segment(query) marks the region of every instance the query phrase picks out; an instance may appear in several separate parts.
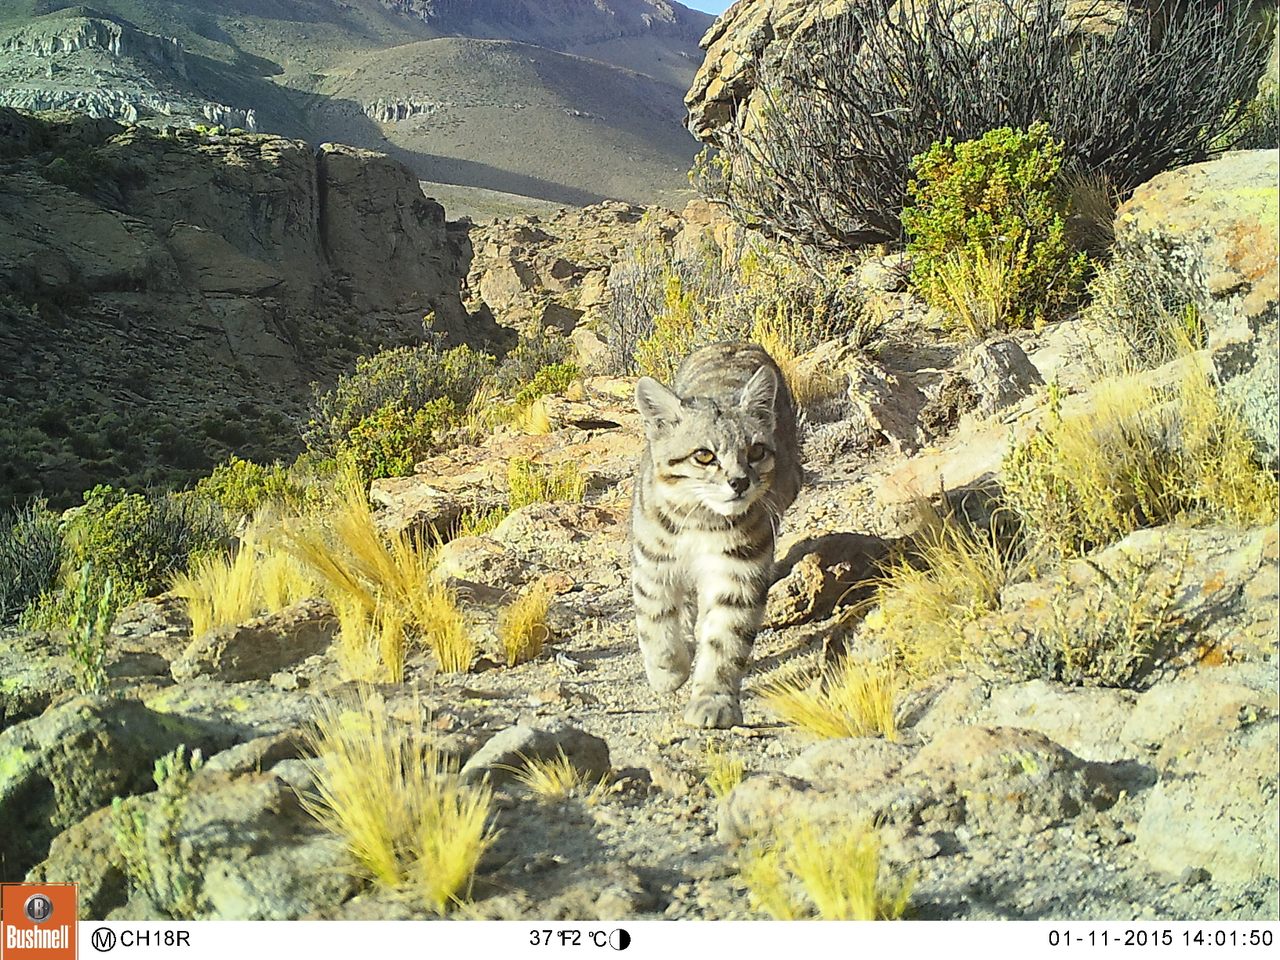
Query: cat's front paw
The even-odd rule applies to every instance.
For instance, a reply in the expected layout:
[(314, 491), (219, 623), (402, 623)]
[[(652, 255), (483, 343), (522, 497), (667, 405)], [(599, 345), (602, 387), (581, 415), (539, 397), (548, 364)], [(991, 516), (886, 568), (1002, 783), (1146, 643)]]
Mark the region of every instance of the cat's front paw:
[(737, 699), (727, 694), (706, 694), (694, 696), (684, 714), (684, 721), (691, 726), (702, 728), (724, 729), (740, 724), (742, 720), (742, 711)]
[(646, 663), (646, 675), (651, 689), (658, 694), (666, 694), (678, 690), (688, 679), (690, 672), (689, 666), (657, 666)]

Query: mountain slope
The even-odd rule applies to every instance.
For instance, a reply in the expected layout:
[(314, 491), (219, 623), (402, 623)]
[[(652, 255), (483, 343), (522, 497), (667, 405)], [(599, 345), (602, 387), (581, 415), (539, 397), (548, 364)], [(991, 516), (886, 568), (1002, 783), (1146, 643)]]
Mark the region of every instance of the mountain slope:
[(696, 42), (712, 18), (664, 0), (222, 0), (199, 5), (189, 0), (98, 0), (93, 7), (66, 5), (58, 0), (0, 0), (0, 104), (27, 109), (74, 109), (99, 117), (164, 125), (217, 124), (388, 150), (407, 162), (425, 179), (564, 203), (583, 203), (606, 196), (639, 201), (662, 200), (686, 187), (684, 175), (697, 147), (684, 131), (682, 96), (702, 58)]
[[(682, 115), (671, 107), (678, 88), (592, 60), (559, 54), (540, 47), (503, 41), (445, 38), (400, 46), (357, 58), (330, 73), (317, 87), (309, 122), (320, 139), (362, 143), (385, 138), (378, 146), (414, 168), (423, 179), (493, 189), (564, 203), (579, 204), (610, 197), (640, 202), (660, 198), (684, 185), (683, 178), (697, 147), (681, 125)], [(418, 113), (401, 120), (373, 121), (365, 111), (388, 90), (400, 91), (395, 101)]]

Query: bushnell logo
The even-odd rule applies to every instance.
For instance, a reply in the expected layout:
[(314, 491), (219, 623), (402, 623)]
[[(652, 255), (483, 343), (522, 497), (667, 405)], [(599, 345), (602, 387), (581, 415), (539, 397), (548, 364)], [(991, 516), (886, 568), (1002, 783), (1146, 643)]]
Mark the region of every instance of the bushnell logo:
[(72, 884), (0, 884), (0, 960), (73, 960), (76, 956), (76, 938), (78, 909), (76, 885)]

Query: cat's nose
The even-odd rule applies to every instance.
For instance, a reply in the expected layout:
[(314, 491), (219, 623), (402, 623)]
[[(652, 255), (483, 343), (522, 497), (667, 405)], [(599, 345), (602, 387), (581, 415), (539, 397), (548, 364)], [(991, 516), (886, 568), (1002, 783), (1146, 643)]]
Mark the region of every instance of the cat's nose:
[(750, 479), (744, 476), (730, 478), (728, 482), (731, 488), (735, 493), (740, 495), (746, 491), (750, 484)]

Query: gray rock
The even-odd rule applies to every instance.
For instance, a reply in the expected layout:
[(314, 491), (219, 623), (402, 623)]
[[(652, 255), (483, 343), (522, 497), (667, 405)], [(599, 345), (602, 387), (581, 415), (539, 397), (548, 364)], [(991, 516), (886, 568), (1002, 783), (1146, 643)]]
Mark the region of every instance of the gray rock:
[(1013, 339), (1005, 338), (988, 341), (974, 347), (966, 358), (965, 373), (977, 402), (975, 411), (981, 416), (988, 416), (1032, 394), (1035, 388), (1043, 385), (1044, 381), (1019, 344)]
[(82, 696), (0, 733), (0, 821), (7, 827), (0, 834), (0, 858), (8, 878), (17, 878), (43, 858), (54, 835), (116, 797), (152, 790), (154, 761), (182, 744), (210, 755), (228, 741), (208, 726), (188, 719), (162, 715), (133, 700), (118, 700), (103, 696)]
[(465, 782), (474, 782), (486, 777), (495, 782), (511, 780), (514, 771), (518, 771), (530, 760), (554, 760), (562, 753), (581, 772), (594, 780), (609, 774), (611, 767), (608, 744), (603, 739), (566, 723), (542, 727), (520, 724), (498, 733), (484, 744), (465, 764), (460, 774)]
[(991, 833), (1007, 828), (1011, 824), (1032, 823), (1043, 826), (1069, 821), (1088, 808), (1103, 809), (1115, 802), (1117, 791), (1106, 768), (1087, 763), (1041, 734), (1020, 728), (965, 726), (942, 731), (901, 770), (905, 776), (920, 776), (935, 790), (963, 796), (966, 823)]
[(1280, 791), (1277, 784), (1276, 761), (1280, 723), (1274, 716), (1223, 737), (1188, 745), (1187, 751), (1169, 759), (1147, 801), (1135, 834), (1135, 848), (1155, 870), (1176, 875), (1188, 870), (1204, 869), (1218, 882), (1247, 883), (1274, 877), (1279, 857), (1276, 823), (1280, 822)]
[(311, 656), (326, 651), (338, 634), (338, 623), (330, 603), (320, 599), (307, 599), (276, 613), (261, 616), (240, 625), (216, 628), (195, 639), (171, 668), (174, 679), (180, 682), (204, 675), (228, 682), (268, 678), (277, 671), (293, 666)]
[(0, 730), (42, 713), (56, 697), (74, 689), (71, 660), (61, 651), (61, 644), (48, 634), (19, 633), (0, 636)]

